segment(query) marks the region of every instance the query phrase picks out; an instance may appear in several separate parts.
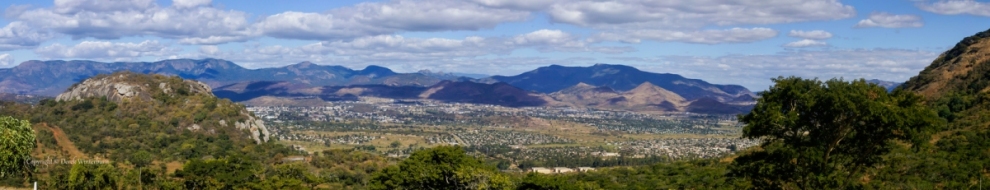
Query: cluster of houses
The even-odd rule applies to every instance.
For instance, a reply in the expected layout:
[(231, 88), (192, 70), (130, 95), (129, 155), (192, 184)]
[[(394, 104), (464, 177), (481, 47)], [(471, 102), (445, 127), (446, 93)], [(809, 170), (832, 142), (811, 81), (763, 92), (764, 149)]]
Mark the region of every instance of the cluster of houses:
[(560, 173), (581, 172), (586, 172), (595, 170), (594, 168), (588, 167), (566, 168), (568, 167), (553, 167), (549, 168), (543, 167), (533, 167), (528, 170), (528, 172), (532, 172), (544, 174), (556, 174)]

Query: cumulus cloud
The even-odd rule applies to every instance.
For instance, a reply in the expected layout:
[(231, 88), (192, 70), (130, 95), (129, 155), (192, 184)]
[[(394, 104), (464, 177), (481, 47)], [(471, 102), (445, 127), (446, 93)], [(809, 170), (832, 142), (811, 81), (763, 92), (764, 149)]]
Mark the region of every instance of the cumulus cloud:
[(60, 33), (69, 35), (76, 39), (91, 37), (99, 39), (116, 39), (129, 36), (144, 36), (148, 35), (180, 40), (189, 43), (215, 44), (248, 39), (251, 35), (247, 29), (250, 25), (247, 14), (239, 11), (227, 11), (205, 6), (210, 1), (186, 0), (176, 0), (173, 7), (160, 7), (151, 0), (121, 1), (114, 0), (58, 0), (53, 7), (27, 10), (23, 11), (16, 15), (10, 15), (13, 19), (29, 23), (33, 27), (41, 29), (49, 29)]
[(605, 1), (579, 0), (577, 1), (563, 1), (553, 5), (549, 8), (548, 13), (553, 21), (570, 24), (600, 28), (623, 25), (627, 27), (660, 28), (696, 28), (709, 25), (771, 24), (850, 18), (855, 15), (855, 9), (836, 0), (787, 0), (773, 1), (751, 0), (720, 0), (706, 1), (684, 0), (661, 1), (635, 0)]
[(939, 14), (948, 15), (968, 14), (972, 15), (990, 17), (990, 3), (982, 2), (978, 2), (974, 0), (943, 0), (930, 3), (918, 3), (917, 6), (921, 9), (930, 12)]
[(699, 78), (710, 82), (722, 84), (740, 84), (752, 90), (760, 90), (765, 89), (771, 85), (770, 79), (779, 76), (796, 76), (808, 78), (818, 77), (824, 79), (839, 77), (843, 77), (848, 80), (857, 78), (876, 79), (895, 81), (905, 81), (930, 64), (940, 53), (931, 51), (899, 49), (822, 49), (824, 50), (788, 51), (775, 54), (753, 55), (731, 55), (715, 57), (699, 56), (669, 56), (648, 58), (636, 57), (615, 57), (615, 59), (643, 63), (635, 65), (649, 71), (677, 73), (692, 78)]
[(443, 60), (451, 61), (460, 60), (472, 60), (485, 56), (495, 56), (499, 57), (510, 54), (516, 50), (529, 48), (544, 52), (591, 52), (611, 54), (629, 52), (635, 50), (631, 47), (619, 46), (605, 46), (586, 41), (579, 37), (559, 30), (539, 30), (532, 32), (509, 37), (487, 37), (471, 36), (460, 39), (438, 38), (409, 38), (397, 35), (384, 35), (356, 38), (349, 41), (327, 41), (295, 47), (276, 46), (250, 46), (238, 51), (218, 51), (215, 46), (200, 46), (199, 57), (215, 57), (244, 62), (250, 65), (257, 66), (274, 63), (289, 63), (305, 61), (311, 61), (315, 62), (328, 61), (336, 64), (345, 62), (364, 63), (422, 63)]
[(71, 46), (67, 46), (57, 43), (48, 46), (36, 48), (34, 52), (41, 57), (48, 58), (74, 58), (103, 60), (126, 61), (133, 60), (137, 58), (149, 56), (156, 57), (165, 57), (173, 55), (179, 52), (180, 50), (154, 40), (147, 40), (139, 43), (123, 42), (95, 41), (84, 41), (78, 44)]
[(471, 0), (479, 4), (491, 7), (502, 8), (516, 9), (533, 11), (542, 10), (547, 8), (555, 3), (562, 2), (561, 0)]
[(788, 34), (788, 36), (807, 39), (818, 40), (824, 40), (833, 37), (833, 35), (827, 31), (821, 30), (804, 31), (800, 30), (791, 30)]
[(5, 54), (0, 54), (0, 68), (7, 68), (11, 67), (16, 66), (15, 59), (11, 55), (4, 53)]
[(822, 46), (827, 46), (826, 42), (809, 39), (804, 39), (802, 40), (796, 41), (788, 43), (783, 45), (784, 47), (799, 48), (807, 47)]
[(104, 12), (127, 11), (139, 11), (148, 9), (154, 7), (155, 5), (153, 0), (128, 0), (124, 1), (118, 0), (55, 0), (52, 10), (58, 13), (67, 14), (72, 14), (84, 11), (93, 12)]
[(0, 51), (3, 51), (19, 49), (27, 49), (36, 47), (41, 43), (56, 37), (57, 35), (47, 31), (39, 31), (32, 28), (22, 22), (16, 21), (7, 24), (7, 25), (0, 29)]
[(921, 17), (916, 15), (896, 15), (884, 12), (876, 12), (878, 13), (873, 13), (866, 19), (860, 21), (855, 27), (858, 28), (881, 27), (886, 28), (906, 28), (911, 27), (915, 28), (924, 26), (924, 24)]
[(550, 30), (544, 29), (513, 37), (510, 41), (513, 45), (520, 47), (532, 47), (542, 52), (550, 52), (554, 51), (567, 52), (590, 52), (613, 53), (625, 53), (635, 51), (630, 47), (620, 47), (598, 46), (593, 46), (588, 41), (579, 39), (579, 38), (568, 33), (558, 30)]
[(454, 0), (436, 0), (429, 2), (406, 0), (398, 0), (386, 2), (363, 3), (350, 7), (345, 7), (331, 10), (326, 13), (285, 12), (267, 17), (255, 25), (256, 29), (269, 36), (281, 38), (317, 40), (349, 39), (359, 37), (392, 34), (402, 31), (435, 31), (476, 30), (492, 28), (504, 22), (523, 21), (529, 17), (530, 12), (507, 9), (493, 8), (469, 2)]
[(592, 41), (618, 41), (630, 43), (637, 43), (644, 39), (658, 41), (668, 41), (705, 44), (734, 43), (743, 43), (759, 41), (775, 37), (778, 35), (778, 31), (768, 28), (736, 28), (721, 30), (678, 31), (672, 30), (635, 30), (615, 32), (609, 32), (601, 33), (592, 38)]
[(179, 8), (190, 8), (195, 7), (206, 6), (211, 4), (211, 0), (173, 0), (173, 6)]

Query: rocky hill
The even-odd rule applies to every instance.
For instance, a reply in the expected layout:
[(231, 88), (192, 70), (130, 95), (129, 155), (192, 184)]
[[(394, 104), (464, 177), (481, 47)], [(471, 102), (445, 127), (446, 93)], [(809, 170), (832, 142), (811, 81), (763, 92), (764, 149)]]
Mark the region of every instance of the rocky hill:
[[(74, 85), (64, 92), (56, 97), (56, 101), (67, 101), (80, 100), (91, 97), (105, 97), (109, 100), (121, 104), (124, 100), (137, 98), (141, 101), (152, 101), (153, 92), (160, 91), (166, 94), (170, 94), (174, 92), (172, 84), (162, 81), (156, 84), (152, 84), (147, 80), (143, 80), (134, 73), (124, 72), (108, 75), (101, 75), (87, 79), (80, 83)], [(184, 87), (179, 90), (188, 90), (188, 92), (176, 92), (174, 93), (193, 94), (211, 96), (213, 95), (210, 87), (203, 83), (191, 80), (184, 80), (179, 84)]]
[[(125, 71), (94, 76), (65, 90), (57, 99), (45, 99), (36, 104), (28, 104), (0, 101), (0, 115), (29, 120), (37, 136), (37, 145), (31, 155), (33, 160), (45, 160), (46, 164), (37, 164), (32, 167), (32, 181), (39, 181), (39, 185), (45, 189), (97, 189), (88, 181), (95, 181), (106, 187), (119, 188), (132, 187), (136, 184), (182, 189), (184, 182), (203, 179), (188, 176), (188, 171), (198, 169), (217, 172), (199, 176), (231, 175), (230, 170), (238, 168), (254, 171), (271, 171), (261, 163), (272, 164), (277, 163), (279, 157), (305, 154), (292, 148), (275, 143), (271, 133), (260, 119), (255, 118), (243, 105), (213, 96), (208, 85), (174, 76), (139, 74)], [(218, 160), (226, 165), (207, 168), (198, 164), (204, 161)], [(88, 162), (72, 163), (74, 159)]]
[[(95, 98), (103, 98), (117, 104), (126, 104), (130, 102), (146, 102), (165, 103), (169, 100), (182, 99), (188, 100), (183, 104), (195, 104), (195, 102), (188, 102), (190, 96), (199, 99), (218, 99), (213, 94), (211, 88), (202, 82), (174, 77), (168, 77), (160, 75), (154, 75), (140, 74), (124, 71), (105, 75), (98, 75), (75, 85), (56, 97), (55, 101), (82, 101)], [(241, 110), (240, 117), (247, 117), (242, 121), (220, 119), (216, 121), (221, 125), (215, 127), (233, 127), (250, 132), (250, 138), (259, 144), (270, 140), (270, 133), (261, 120), (256, 118), (245, 110)], [(189, 124), (186, 128), (193, 131), (200, 130), (209, 125), (194, 122)], [(207, 118), (193, 118), (201, 122)], [(218, 104), (216, 100), (207, 103)]]

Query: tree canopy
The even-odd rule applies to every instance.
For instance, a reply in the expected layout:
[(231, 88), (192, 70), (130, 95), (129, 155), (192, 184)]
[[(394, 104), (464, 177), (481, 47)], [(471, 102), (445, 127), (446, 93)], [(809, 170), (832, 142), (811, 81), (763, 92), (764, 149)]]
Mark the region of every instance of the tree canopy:
[(758, 188), (804, 189), (843, 188), (858, 186), (856, 182), (867, 168), (883, 161), (882, 156), (890, 151), (895, 141), (909, 142), (914, 147), (925, 146), (931, 134), (942, 122), (935, 112), (922, 104), (922, 97), (902, 90), (889, 93), (884, 88), (861, 79), (849, 82), (837, 78), (823, 82), (816, 79), (786, 78), (780, 77), (773, 80), (776, 84), (764, 93), (750, 113), (740, 116), (740, 121), (746, 124), (743, 130), (743, 137), (762, 140), (760, 149), (741, 156), (731, 165), (731, 175), (748, 179)]
[(396, 166), (389, 167), (374, 174), (371, 180), (370, 189), (506, 189), (511, 188), (512, 183), (509, 177), (490, 166), (485, 165), (479, 160), (466, 154), (462, 148), (454, 146), (441, 146), (416, 152)]
[(11, 176), (17, 176), (26, 171), (28, 166), (27, 162), (30, 157), (30, 153), (35, 146), (35, 134), (29, 121), (16, 119), (8, 116), (0, 116), (0, 178)]

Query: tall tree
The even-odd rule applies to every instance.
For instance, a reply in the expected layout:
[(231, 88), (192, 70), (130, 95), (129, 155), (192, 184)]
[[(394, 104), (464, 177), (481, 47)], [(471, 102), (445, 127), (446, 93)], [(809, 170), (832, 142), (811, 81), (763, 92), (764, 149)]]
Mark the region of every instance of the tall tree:
[(29, 164), (27, 163), (30, 158), (30, 153), (35, 146), (35, 133), (29, 121), (16, 119), (8, 116), (2, 116), (0, 119), (0, 178), (4, 178), (10, 176), (27, 176), (22, 174), (28, 171)]
[(887, 92), (885, 88), (869, 83), (862, 79), (850, 82), (834, 79), (823, 82), (816, 79), (786, 78), (773, 79), (775, 85), (765, 92), (751, 112), (740, 117), (740, 121), (746, 124), (743, 133), (744, 138), (763, 140), (760, 149), (741, 156), (732, 165), (730, 175), (749, 179), (755, 187), (769, 189), (815, 189), (846, 188), (859, 185), (857, 181), (865, 169), (882, 161), (882, 155), (890, 151), (894, 140), (904, 140), (923, 147), (932, 130), (943, 122), (935, 112), (922, 104), (921, 97), (905, 91)]
[(388, 167), (382, 171), (376, 172), (371, 180), (370, 189), (509, 189), (511, 185), (510, 179), (490, 166), (485, 165), (479, 160), (466, 154), (464, 150), (455, 146), (441, 146), (414, 152), (410, 157), (404, 160), (396, 166)]

